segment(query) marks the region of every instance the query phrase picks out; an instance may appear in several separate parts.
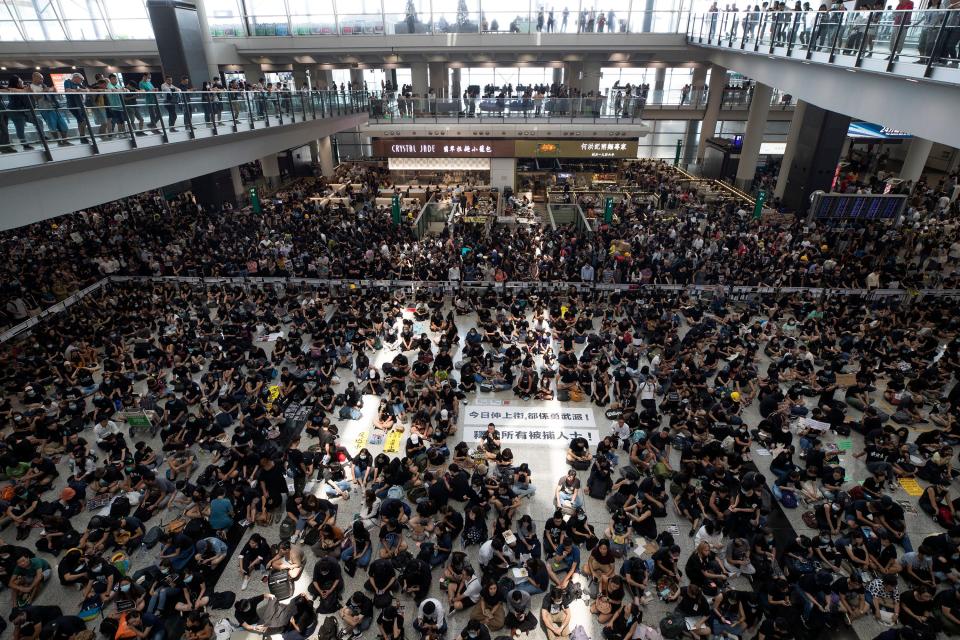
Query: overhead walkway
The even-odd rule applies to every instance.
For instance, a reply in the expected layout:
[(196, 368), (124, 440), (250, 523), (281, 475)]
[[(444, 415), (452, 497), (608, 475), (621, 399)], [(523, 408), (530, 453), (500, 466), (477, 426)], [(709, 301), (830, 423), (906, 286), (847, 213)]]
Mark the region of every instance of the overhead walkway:
[(232, 167), (358, 126), (367, 121), (367, 95), (360, 93), (309, 92), (280, 94), (259, 92), (177, 93), (169, 103), (161, 93), (7, 94), (0, 95), (0, 167), (0, 198), (5, 204), (0, 220), (0, 229), (16, 227)]
[(931, 11), (717, 12), (691, 15), (687, 27), (687, 42), (704, 53), (707, 60), (820, 107), (873, 122), (956, 147), (960, 145), (960, 130), (956, 126), (956, 106), (960, 101), (960, 10)]

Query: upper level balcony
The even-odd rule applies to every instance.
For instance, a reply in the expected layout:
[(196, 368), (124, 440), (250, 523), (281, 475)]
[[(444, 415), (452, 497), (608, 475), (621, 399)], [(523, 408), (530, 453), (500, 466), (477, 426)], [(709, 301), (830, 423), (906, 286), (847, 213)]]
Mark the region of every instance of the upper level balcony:
[(38, 93), (9, 91), (0, 93), (0, 172), (42, 164), (161, 146), (207, 138), (214, 138), (283, 127), (311, 121), (366, 114), (369, 107), (368, 96), (365, 92), (341, 92), (325, 91), (301, 92), (224, 91), (210, 92), (121, 92)]
[(960, 80), (960, 9), (912, 11), (729, 11), (692, 14), (686, 26), (689, 44), (720, 48), (749, 54), (796, 59), (805, 63), (835, 65), (851, 69), (900, 76), (914, 81), (925, 80), (957, 84)]

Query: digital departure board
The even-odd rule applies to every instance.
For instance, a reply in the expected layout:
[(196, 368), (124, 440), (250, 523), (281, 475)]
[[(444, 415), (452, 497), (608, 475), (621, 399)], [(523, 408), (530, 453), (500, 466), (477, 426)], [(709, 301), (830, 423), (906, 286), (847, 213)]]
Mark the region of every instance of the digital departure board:
[(903, 211), (906, 204), (907, 196), (903, 195), (871, 195), (849, 194), (818, 194), (814, 199), (812, 207), (814, 218), (821, 219), (874, 220), (895, 218)]

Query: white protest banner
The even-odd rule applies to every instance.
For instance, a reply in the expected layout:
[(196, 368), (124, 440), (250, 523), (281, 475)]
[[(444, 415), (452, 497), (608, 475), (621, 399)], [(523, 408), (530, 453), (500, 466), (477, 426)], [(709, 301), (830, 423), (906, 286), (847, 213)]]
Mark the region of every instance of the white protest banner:
[(503, 445), (524, 443), (535, 444), (559, 443), (563, 446), (567, 446), (571, 438), (585, 437), (591, 446), (598, 442), (600, 437), (593, 409), (588, 407), (541, 406), (498, 406), (478, 403), (466, 405), (463, 412), (463, 441), (476, 442), (480, 440), (488, 424), (492, 422), (500, 434), (500, 438)]

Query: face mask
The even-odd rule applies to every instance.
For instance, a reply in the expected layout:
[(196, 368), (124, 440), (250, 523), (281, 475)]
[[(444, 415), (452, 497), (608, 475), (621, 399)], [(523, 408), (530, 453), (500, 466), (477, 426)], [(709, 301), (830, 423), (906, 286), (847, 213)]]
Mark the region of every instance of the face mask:
[(193, 580), (194, 576), (190, 575), (187, 575), (183, 580), (184, 583), (186, 584), (190, 584)]
[(477, 631), (470, 631), (469, 633), (468, 631), (468, 636), (471, 638), (477, 638), (479, 634)]
[(169, 574), (170, 570), (168, 567), (164, 567), (162, 568), (161, 569), (161, 573), (165, 575)]
[(123, 584), (119, 586), (120, 590), (120, 591), (126, 593), (130, 591), (131, 584)]
[(100, 565), (95, 565), (91, 567), (94, 572), (99, 572), (103, 569), (103, 565), (102, 564)]

